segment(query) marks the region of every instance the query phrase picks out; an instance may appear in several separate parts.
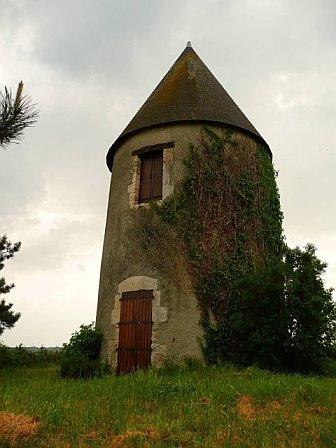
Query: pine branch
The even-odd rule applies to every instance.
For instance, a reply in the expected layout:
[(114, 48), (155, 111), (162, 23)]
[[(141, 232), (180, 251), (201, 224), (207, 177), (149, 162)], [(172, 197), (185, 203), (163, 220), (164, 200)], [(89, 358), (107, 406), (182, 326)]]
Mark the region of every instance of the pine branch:
[(1, 300), (0, 303), (0, 336), (6, 328), (7, 329), (11, 329), (20, 317), (20, 313), (15, 313), (12, 309), (13, 304), (11, 303), (7, 303), (3, 300)]
[(4, 235), (0, 237), (0, 269), (1, 271), (4, 266), (4, 262), (9, 259), (13, 257), (16, 251), (17, 252), (20, 248), (22, 243), (18, 242), (17, 242), (13, 244), (9, 241), (6, 235)]
[[(0, 302), (0, 336), (5, 329), (12, 328), (20, 316), (20, 313), (15, 313), (12, 309), (13, 303), (7, 303), (2, 299)], [(12, 244), (8, 239), (6, 235), (3, 235), (0, 239), (0, 270), (2, 270), (4, 266), (5, 261), (13, 257), (16, 252), (20, 249), (21, 243), (19, 242)], [(4, 277), (0, 277), (0, 296), (3, 294), (8, 294), (14, 286), (13, 282), (12, 284), (7, 284)]]
[(17, 143), (22, 139), (24, 131), (27, 127), (33, 127), (37, 120), (39, 115), (37, 108), (36, 110), (36, 105), (29, 96), (23, 94), (23, 82), (21, 81), (18, 86), (16, 94), (14, 99), (11, 89), (4, 88), (4, 92), (0, 92), (0, 146), (5, 149), (10, 143)]

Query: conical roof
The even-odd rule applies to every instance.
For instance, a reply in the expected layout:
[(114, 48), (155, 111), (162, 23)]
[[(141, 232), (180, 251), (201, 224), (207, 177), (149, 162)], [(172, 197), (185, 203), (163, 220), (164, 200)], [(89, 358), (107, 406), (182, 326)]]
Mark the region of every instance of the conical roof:
[(188, 45), (159, 84), (111, 147), (107, 155), (107, 164), (111, 172), (114, 155), (120, 144), (128, 137), (141, 130), (163, 125), (191, 122), (220, 123), (239, 129), (257, 138), (269, 149), (267, 144), (262, 137), (200, 58), (188, 42)]

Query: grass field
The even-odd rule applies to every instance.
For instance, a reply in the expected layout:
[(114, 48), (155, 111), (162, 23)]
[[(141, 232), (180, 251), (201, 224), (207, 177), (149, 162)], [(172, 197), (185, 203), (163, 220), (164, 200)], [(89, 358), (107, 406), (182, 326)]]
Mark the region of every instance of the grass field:
[(112, 376), (91, 380), (65, 380), (59, 378), (57, 368), (29, 368), (0, 371), (0, 446), (41, 447), (167, 447), (303, 447), (336, 447), (336, 379), (280, 375), (274, 375), (253, 369), (239, 371), (229, 368), (205, 367), (192, 371), (172, 371), (160, 372), (152, 370), (119, 377)]

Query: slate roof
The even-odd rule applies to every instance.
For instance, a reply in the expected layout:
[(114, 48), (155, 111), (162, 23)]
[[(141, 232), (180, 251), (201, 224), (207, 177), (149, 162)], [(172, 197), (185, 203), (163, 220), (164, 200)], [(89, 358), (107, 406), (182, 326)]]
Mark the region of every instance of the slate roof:
[(255, 137), (269, 149), (268, 145), (252, 124), (243, 113), (189, 44), (187, 46), (165, 76), (114, 143), (109, 150), (106, 158), (108, 166), (111, 172), (114, 155), (121, 143), (128, 137), (141, 130), (163, 125), (194, 122), (221, 123), (241, 130)]

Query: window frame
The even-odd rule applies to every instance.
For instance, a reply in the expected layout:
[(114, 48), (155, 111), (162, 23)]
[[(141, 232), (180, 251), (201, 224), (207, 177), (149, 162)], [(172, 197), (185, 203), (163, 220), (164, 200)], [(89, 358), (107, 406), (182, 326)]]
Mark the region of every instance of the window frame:
[[(132, 177), (131, 184), (128, 186), (129, 200), (131, 208), (136, 208), (147, 205), (151, 202), (155, 202), (160, 203), (173, 192), (173, 185), (170, 178), (171, 172), (171, 165), (174, 157), (173, 150), (175, 147), (175, 140), (170, 140), (168, 141), (144, 146), (133, 149), (131, 153), (132, 157)], [(161, 198), (139, 199), (140, 190), (141, 159), (144, 154), (158, 150), (162, 150), (162, 181)]]

